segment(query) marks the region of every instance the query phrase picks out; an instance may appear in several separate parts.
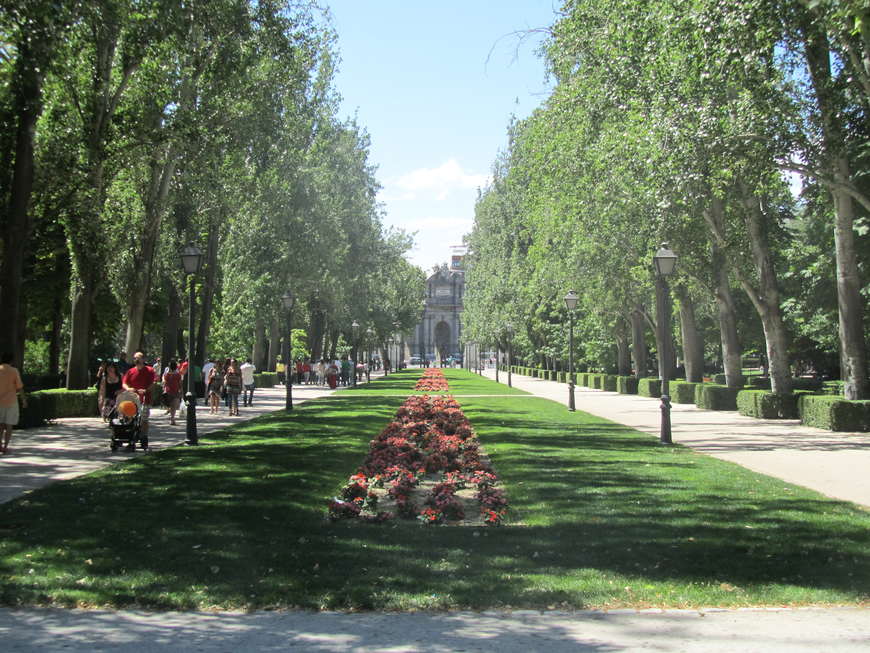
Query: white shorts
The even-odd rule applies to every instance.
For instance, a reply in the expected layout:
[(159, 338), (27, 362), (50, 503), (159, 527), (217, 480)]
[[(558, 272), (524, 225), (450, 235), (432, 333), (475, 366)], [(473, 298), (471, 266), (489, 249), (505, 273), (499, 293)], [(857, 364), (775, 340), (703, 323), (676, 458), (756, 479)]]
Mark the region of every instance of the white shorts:
[(16, 397), (15, 403), (5, 406), (0, 406), (0, 424), (13, 425), (13, 426), (17, 424), (19, 420), (19, 405)]

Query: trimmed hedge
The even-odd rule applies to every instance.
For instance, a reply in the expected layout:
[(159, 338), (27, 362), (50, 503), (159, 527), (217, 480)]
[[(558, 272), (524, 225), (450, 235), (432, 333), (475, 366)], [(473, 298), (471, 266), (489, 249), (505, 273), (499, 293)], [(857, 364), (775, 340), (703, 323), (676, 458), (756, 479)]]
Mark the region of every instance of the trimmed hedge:
[[(819, 379), (798, 377), (792, 379), (792, 386), (794, 391), (806, 391), (816, 393), (823, 391), (823, 382)], [(766, 390), (771, 390), (772, 384), (771, 379), (758, 376), (754, 376), (748, 378), (748, 384), (754, 388), (758, 388)]]
[(62, 374), (43, 374), (21, 373), (20, 377), (26, 393), (33, 392), (42, 390), (61, 389)]
[(682, 404), (695, 404), (696, 387), (702, 384), (696, 383), (682, 382), (674, 384), (673, 390), (671, 391), (673, 403)]
[(741, 390), (737, 396), (737, 404), (740, 414), (761, 419), (797, 419), (799, 416), (798, 405), (800, 394), (785, 395), (775, 394), (765, 390), (753, 390)]
[(601, 390), (602, 388), (602, 380), (604, 375), (600, 374), (591, 374), (590, 377), (591, 377), (590, 382), (590, 388)]
[(70, 391), (63, 389), (46, 390), (27, 393), (28, 408), (20, 410), (19, 429), (25, 429), (43, 425), (52, 420), (73, 417), (93, 417), (99, 415), (98, 399), (98, 390), (92, 389)]
[(638, 395), (638, 381), (640, 380), (633, 376), (619, 376), (617, 379), (617, 390), (620, 394), (633, 395)]
[(801, 394), (798, 399), (799, 416), (804, 425), (834, 431), (857, 432), (870, 432), (870, 401), (851, 401), (836, 396)]
[(602, 390), (610, 392), (618, 392), (618, 381), (619, 377), (615, 375), (610, 375), (608, 374), (603, 376)]
[(705, 410), (720, 411), (737, 411), (737, 395), (743, 388), (732, 388), (722, 385), (707, 383), (697, 385), (695, 393), (695, 403), (697, 407)]
[(727, 384), (727, 378), (725, 374), (712, 374), (711, 377), (711, 383), (718, 385), (723, 385), (723, 386)]
[(663, 395), (661, 389), (662, 385), (661, 380), (657, 378), (647, 377), (645, 378), (638, 379), (638, 394), (641, 396), (653, 398), (659, 398)]
[[(278, 385), (278, 377), (277, 373), (267, 372), (265, 372), (253, 375), (255, 388), (270, 388)], [(295, 380), (295, 373), (294, 378)]]

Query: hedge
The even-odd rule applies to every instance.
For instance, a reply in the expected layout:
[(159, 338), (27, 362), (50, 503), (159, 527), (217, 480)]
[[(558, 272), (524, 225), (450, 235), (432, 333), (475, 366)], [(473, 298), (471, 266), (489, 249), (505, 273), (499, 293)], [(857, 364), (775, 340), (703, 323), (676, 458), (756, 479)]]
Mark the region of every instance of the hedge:
[(655, 398), (660, 398), (662, 394), (661, 388), (662, 384), (660, 379), (656, 378), (647, 377), (645, 378), (638, 379), (638, 394), (641, 396)]
[(58, 389), (62, 389), (61, 384), (62, 374), (44, 374), (22, 373), (20, 375), (25, 392), (28, 393), (43, 390)]
[(695, 404), (696, 387), (702, 384), (696, 383), (683, 382), (675, 384), (673, 390), (671, 391), (673, 403), (680, 404)]
[(695, 403), (697, 407), (705, 410), (720, 411), (737, 411), (737, 395), (743, 388), (732, 388), (722, 385), (707, 383), (697, 385), (695, 393)]
[(633, 395), (638, 395), (638, 381), (640, 380), (633, 376), (619, 376), (617, 379), (617, 390), (620, 394)]
[(255, 388), (270, 388), (278, 385), (278, 377), (277, 373), (267, 372), (265, 372), (253, 375)]
[(870, 431), (870, 401), (851, 401), (843, 398), (826, 395), (801, 394), (798, 398), (798, 404), (799, 416), (804, 425), (833, 431), (862, 432)]
[[(822, 391), (823, 387), (823, 382), (819, 379), (799, 377), (792, 379), (792, 386), (794, 391), (807, 391), (817, 393)], [(771, 379), (758, 376), (754, 376), (748, 378), (748, 383), (755, 388), (767, 390), (771, 390)]]
[(619, 377), (615, 375), (610, 375), (608, 374), (603, 376), (602, 390), (610, 392), (618, 392), (618, 381)]
[(761, 419), (797, 419), (799, 416), (798, 403), (800, 395), (796, 394), (789, 395), (775, 394), (765, 390), (753, 390), (741, 390), (737, 396), (737, 404), (740, 414)]
[(718, 385), (727, 385), (727, 378), (725, 374), (715, 374), (711, 376), (711, 383)]
[(602, 379), (604, 375), (600, 374), (590, 374), (590, 383), (589, 387), (600, 390), (602, 389)]
[(84, 390), (71, 390), (59, 389), (30, 392), (26, 393), (28, 408), (20, 410), (20, 418), (17, 428), (25, 429), (43, 425), (52, 420), (73, 417), (93, 417), (99, 415), (98, 399), (98, 391), (92, 388)]

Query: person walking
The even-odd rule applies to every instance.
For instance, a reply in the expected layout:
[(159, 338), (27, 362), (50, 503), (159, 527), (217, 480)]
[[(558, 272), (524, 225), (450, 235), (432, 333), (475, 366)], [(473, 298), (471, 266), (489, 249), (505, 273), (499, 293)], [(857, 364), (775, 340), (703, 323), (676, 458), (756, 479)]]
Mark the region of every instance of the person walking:
[(98, 401), (103, 421), (106, 422), (111, 411), (115, 405), (115, 400), (117, 395), (123, 392), (122, 378), (114, 362), (110, 360), (106, 366), (106, 373), (101, 382), (98, 397)]
[(305, 360), (303, 364), (303, 374), (305, 386), (306, 385), (310, 384), (311, 369), (311, 365), (309, 360)]
[(182, 376), (175, 358), (171, 358), (167, 370), (163, 376), (163, 390), (169, 401), (170, 421), (170, 425), (176, 425), (175, 416), (178, 409), (181, 396), (181, 382)]
[(239, 416), (239, 408), (238, 399), (243, 387), (242, 380), (242, 374), (236, 359), (232, 359), (224, 378), (224, 383), (226, 387), (230, 416)]
[(241, 365), (240, 369), (242, 376), (242, 382), (244, 390), (243, 398), (244, 402), (244, 406), (252, 406), (255, 387), (254, 372), (256, 371), (256, 367), (252, 364), (252, 358), (247, 358), (245, 363)]
[(316, 369), (317, 379), (317, 385), (320, 386), (324, 385), (325, 381), (325, 375), (326, 369), (324, 363), (321, 358), (317, 363)]
[(0, 429), (2, 429), (3, 438), (0, 454), (10, 454), (9, 445), (13, 428), (19, 421), (19, 410), (18, 399), (20, 398), (22, 408), (27, 408), (26, 397), (18, 370), (12, 366), (13, 356), (10, 352), (5, 352), (0, 359), (0, 395)]
[(221, 362), (216, 360), (209, 371), (207, 383), (210, 408), (210, 414), (218, 414), (219, 404), (223, 387), (223, 375)]
[[(143, 439), (147, 438), (149, 430), (149, 421), (152, 402), (152, 391), (157, 383), (157, 378), (153, 369), (145, 364), (143, 352), (135, 352), (133, 361), (134, 366), (127, 371), (123, 378), (122, 383), (124, 389), (136, 392), (142, 399), (142, 404), (140, 412), (141, 434)], [(135, 442), (130, 442), (127, 449), (135, 449)]]

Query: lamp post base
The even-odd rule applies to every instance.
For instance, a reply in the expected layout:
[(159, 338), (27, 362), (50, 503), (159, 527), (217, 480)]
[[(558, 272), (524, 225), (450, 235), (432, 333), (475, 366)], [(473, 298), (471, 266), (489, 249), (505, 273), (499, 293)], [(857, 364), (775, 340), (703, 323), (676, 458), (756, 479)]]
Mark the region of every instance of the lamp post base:
[(575, 397), (574, 390), (575, 384), (573, 379), (570, 379), (568, 383), (569, 392), (568, 411), (572, 412), (576, 411), (575, 404)]
[(198, 445), (198, 437), (196, 423), (196, 398), (194, 392), (188, 392), (185, 396), (185, 403), (187, 407), (186, 430), (186, 438), (184, 444), (192, 446)]
[(662, 415), (660, 439), (660, 444), (665, 445), (672, 445), (671, 423), (670, 412), (671, 408), (670, 403), (670, 397), (667, 395), (662, 395), (661, 400), (661, 407)]

